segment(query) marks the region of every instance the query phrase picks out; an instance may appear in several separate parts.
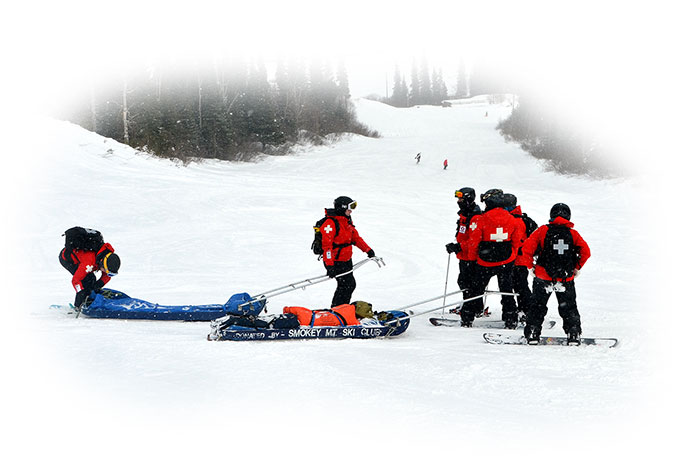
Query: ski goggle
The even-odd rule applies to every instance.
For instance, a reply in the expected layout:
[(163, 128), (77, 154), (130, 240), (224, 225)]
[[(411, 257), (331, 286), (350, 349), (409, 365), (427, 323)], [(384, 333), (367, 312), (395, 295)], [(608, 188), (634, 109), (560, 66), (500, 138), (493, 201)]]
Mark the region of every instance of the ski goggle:
[(352, 201), (352, 202), (348, 204), (347, 209), (349, 209), (354, 210), (357, 206), (357, 201)]
[(462, 191), (458, 190), (456, 192), (455, 190), (455, 195), (454, 195), (456, 198), (463, 199), (465, 194)]
[(480, 195), (480, 199), (482, 203), (483, 202), (490, 197), (494, 195), (498, 195), (503, 194), (503, 191), (499, 189), (492, 189)]

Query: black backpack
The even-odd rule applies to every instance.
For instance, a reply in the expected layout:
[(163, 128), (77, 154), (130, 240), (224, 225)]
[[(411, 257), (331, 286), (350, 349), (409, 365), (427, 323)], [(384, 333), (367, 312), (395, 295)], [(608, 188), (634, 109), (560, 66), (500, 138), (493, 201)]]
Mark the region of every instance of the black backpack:
[(537, 223), (525, 213), (522, 213), (522, 219), (525, 224), (526, 228), (526, 236), (529, 237), (538, 227)]
[(339, 228), (338, 220), (332, 217), (326, 216), (325, 217), (317, 221), (313, 227), (314, 231), (314, 238), (311, 247), (312, 252), (320, 257), (323, 253), (322, 244), (322, 236), (320, 228), (325, 221), (330, 218), (334, 222), (337, 232)]
[(544, 239), (542, 246), (539, 247), (538, 252), (537, 265), (542, 266), (550, 277), (555, 280), (561, 280), (571, 277), (580, 257), (580, 248), (574, 245), (573, 237), (571, 231), (567, 226), (550, 224)]
[(66, 250), (74, 250), (76, 249), (97, 252), (104, 244), (103, 236), (99, 231), (82, 227), (76, 226), (65, 231), (65, 246)]

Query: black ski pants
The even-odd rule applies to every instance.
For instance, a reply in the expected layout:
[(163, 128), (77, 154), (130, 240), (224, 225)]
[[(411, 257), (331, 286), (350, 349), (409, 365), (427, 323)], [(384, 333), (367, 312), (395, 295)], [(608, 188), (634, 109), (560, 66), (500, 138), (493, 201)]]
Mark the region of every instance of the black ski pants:
[(556, 294), (558, 305), (558, 311), (563, 321), (563, 328), (565, 333), (569, 334), (572, 332), (581, 333), (581, 328), (580, 315), (577, 306), (575, 285), (573, 280), (566, 282), (556, 282), (543, 280), (538, 278), (534, 278), (533, 283), (533, 289), (530, 310), (527, 316), (527, 326), (541, 330), (542, 325), (547, 312), (547, 303), (552, 293)]
[(518, 311), (522, 312), (527, 315), (532, 293), (529, 287), (528, 280), (528, 275), (529, 273), (527, 267), (523, 266), (514, 266), (513, 271), (513, 289), (515, 293), (518, 293), (517, 302)]
[[(343, 276), (338, 276), (335, 278), (337, 282), (337, 286), (332, 300), (331, 307), (344, 304), (349, 304), (351, 301), (352, 295), (356, 287), (356, 282), (352, 272), (351, 272)], [(334, 267), (336, 274), (340, 274), (352, 270), (353, 266), (352, 260), (344, 262), (335, 262)]]
[[(459, 260), (459, 273), (457, 283), (462, 292), (463, 299), (466, 299), (470, 297), (470, 289), (473, 285), (474, 275), (476, 271), (477, 263), (474, 261)], [(480, 314), (483, 313), (483, 299), (477, 299), (479, 306), (476, 314)], [(467, 302), (462, 304), (462, 309), (466, 310)]]
[[(512, 275), (513, 277), (513, 262), (502, 265), (489, 267), (476, 264), (474, 276), (470, 290), (470, 297), (478, 296), (484, 293), (487, 287), (489, 282), (493, 276), (497, 277), (500, 292), (513, 292)], [(517, 307), (513, 296), (502, 296), (501, 300), (503, 321), (515, 323), (517, 320)], [(483, 308), (483, 299), (476, 299), (466, 303), (466, 308), (461, 313), (462, 323), (471, 323), (478, 312), (480, 307)]]

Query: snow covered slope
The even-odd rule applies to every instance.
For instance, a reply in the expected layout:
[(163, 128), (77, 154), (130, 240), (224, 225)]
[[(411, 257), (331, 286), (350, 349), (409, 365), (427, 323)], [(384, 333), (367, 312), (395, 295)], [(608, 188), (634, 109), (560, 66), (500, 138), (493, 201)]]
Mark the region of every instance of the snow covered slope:
[[(655, 264), (640, 252), (650, 239), (638, 221), (648, 193), (637, 181), (599, 181), (548, 173), (516, 146), (505, 143), (494, 127), (510, 110), (501, 105), (463, 105), (398, 109), (359, 99), (358, 118), (384, 135), (379, 139), (351, 137), (332, 146), (310, 148), (295, 155), (246, 164), (212, 161), (183, 165), (147, 156), (65, 122), (45, 121), (27, 145), (41, 156), (22, 166), (32, 175), (20, 191), (32, 193), (18, 206), (25, 220), (15, 232), (21, 245), (9, 252), (25, 266), (12, 274), (26, 289), (7, 318), (5, 348), (17, 354), (10, 367), (17, 381), (7, 398), (17, 399), (10, 416), (19, 433), (14, 445), (30, 457), (69, 453), (74, 463), (84, 463), (117, 443), (120, 447), (105, 460), (147, 459), (186, 462), (230, 457), (223, 450), (245, 458), (264, 451), (264, 462), (287, 458), (298, 449), (345, 463), (358, 457), (337, 458), (338, 447), (375, 459), (472, 459), (494, 453), (503, 458), (539, 457), (573, 462), (629, 455), (630, 444), (652, 436), (638, 424), (640, 412), (646, 412), (654, 362), (647, 340), (649, 336), (646, 271)], [(353, 218), (361, 235), (388, 264), (380, 270), (371, 263), (358, 271), (355, 298), (372, 302), (377, 309), (391, 309), (442, 294), (447, 270), (446, 243), (453, 240), (457, 216), (454, 190), (468, 185), (479, 193), (496, 186), (516, 195), (525, 212), (543, 225), (552, 204), (563, 201), (571, 206), (573, 222), (592, 248), (592, 256), (577, 283), (584, 336), (619, 337), (619, 348), (503, 347), (484, 344), (481, 329), (433, 328), (425, 316), (416, 318), (405, 335), (394, 340), (338, 340), (249, 343), (207, 342), (208, 323), (79, 320), (47, 307), (74, 299), (68, 275), (57, 262), (64, 229), (80, 224), (99, 229), (122, 257), (122, 270), (110, 285), (133, 296), (164, 304), (223, 303), (234, 292), (256, 293), (324, 272), (310, 250), (313, 224), (338, 195), (347, 195), (359, 201)], [(270, 300), (270, 312), (280, 312), (284, 305), (328, 307), (335, 284), (326, 283)], [(553, 298), (549, 315), (559, 323), (544, 334), (563, 335)], [(457, 263), (452, 257), (448, 290), (456, 291)], [(495, 298), (488, 302), (497, 317), (501, 306)], [(635, 451), (642, 456), (647, 449), (637, 443)], [(43, 448), (31, 446), (40, 437)], [(422, 151), (420, 165), (413, 158)]]

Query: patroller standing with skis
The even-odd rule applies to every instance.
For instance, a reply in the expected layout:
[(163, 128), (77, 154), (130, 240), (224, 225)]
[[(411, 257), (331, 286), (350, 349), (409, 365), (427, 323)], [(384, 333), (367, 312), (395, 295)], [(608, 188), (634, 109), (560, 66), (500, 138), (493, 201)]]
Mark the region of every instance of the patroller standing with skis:
[[(477, 262), (473, 280), (473, 284), (470, 288), (469, 297), (474, 297), (484, 293), (490, 280), (493, 276), (497, 276), (499, 291), (509, 293), (513, 293), (512, 276), (512, 271), (517, 252), (525, 232), (521, 222), (517, 221), (512, 215), (503, 208), (504, 204), (503, 192), (499, 189), (492, 189), (481, 195), (481, 200), (487, 205), (485, 211), (482, 215), (474, 216), (470, 227), (473, 231), (469, 236), (467, 257)], [(517, 325), (517, 309), (514, 297), (510, 295), (504, 295), (501, 300), (502, 308), (502, 318), (507, 329), (515, 329)], [(479, 309), (479, 298), (467, 303), (465, 311), (461, 313), (462, 326), (470, 327)]]
[(534, 267), (533, 293), (524, 333), (529, 344), (538, 344), (543, 321), (547, 312), (547, 303), (552, 293), (556, 293), (559, 314), (563, 320), (563, 327), (569, 345), (579, 345), (581, 332), (580, 315), (577, 306), (574, 280), (591, 255), (589, 246), (577, 231), (573, 229), (574, 224), (570, 222), (571, 210), (566, 204), (558, 203), (551, 208), (549, 224), (541, 226), (526, 240), (522, 247), (523, 257), (528, 268)]
[[(459, 274), (457, 280), (458, 286), (462, 291), (464, 300), (469, 297), (469, 290), (477, 262), (468, 259), (467, 252), (468, 239), (472, 231), (469, 227), (473, 217), (481, 214), (481, 209), (475, 201), (475, 190), (470, 187), (464, 187), (454, 192), (459, 207), (456, 236), (456, 241), (445, 245), (448, 254), (455, 253), (459, 261)], [(481, 307), (479, 314), (483, 312), (483, 300), (479, 300)], [(465, 309), (466, 303), (463, 303), (461, 312)]]
[(341, 196), (335, 199), (333, 209), (326, 209), (326, 219), (321, 223), (320, 227), (323, 262), (329, 277), (336, 278), (337, 286), (332, 300), (331, 307), (343, 304), (349, 304), (356, 286), (356, 282), (352, 272), (353, 267), (352, 258), (352, 245), (356, 246), (370, 258), (374, 258), (375, 254), (371, 247), (364, 241), (357, 231), (352, 221), (351, 215), (358, 203), (347, 196)]

